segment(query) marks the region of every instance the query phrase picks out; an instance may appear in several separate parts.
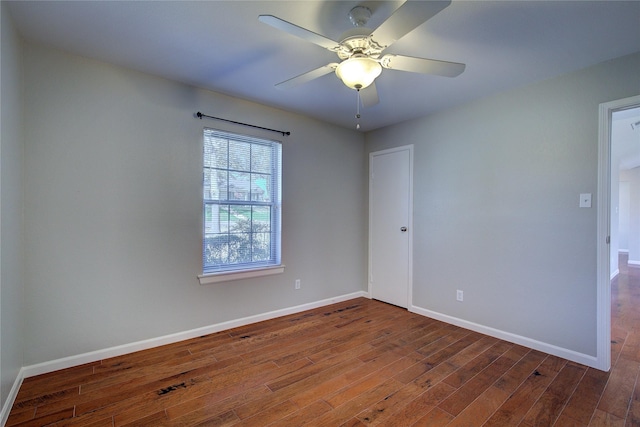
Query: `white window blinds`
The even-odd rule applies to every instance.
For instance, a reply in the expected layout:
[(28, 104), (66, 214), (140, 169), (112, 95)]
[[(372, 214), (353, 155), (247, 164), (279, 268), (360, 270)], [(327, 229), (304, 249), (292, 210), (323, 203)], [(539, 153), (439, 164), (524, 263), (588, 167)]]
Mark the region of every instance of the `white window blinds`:
[(280, 265), (281, 157), (281, 144), (274, 141), (233, 134), (211, 129), (204, 129), (203, 207), (204, 211), (203, 261), (203, 274), (266, 267)]

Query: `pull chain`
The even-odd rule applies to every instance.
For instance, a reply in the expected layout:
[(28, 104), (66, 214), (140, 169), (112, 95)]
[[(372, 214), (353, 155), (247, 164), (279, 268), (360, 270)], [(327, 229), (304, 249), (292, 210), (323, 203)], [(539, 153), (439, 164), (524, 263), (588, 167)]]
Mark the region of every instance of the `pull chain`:
[(357, 100), (356, 117), (356, 129), (360, 129), (360, 91), (361, 90), (357, 89)]

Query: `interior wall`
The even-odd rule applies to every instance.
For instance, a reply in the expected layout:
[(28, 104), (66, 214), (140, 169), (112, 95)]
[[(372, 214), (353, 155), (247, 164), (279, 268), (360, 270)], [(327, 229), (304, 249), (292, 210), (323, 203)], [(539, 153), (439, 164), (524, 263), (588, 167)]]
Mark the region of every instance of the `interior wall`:
[[(396, 125), (367, 134), (367, 152), (413, 143), (415, 147), (414, 182), (414, 239), (413, 306), (590, 356), (596, 356), (596, 268), (598, 108), (601, 103), (639, 94), (640, 54), (634, 54), (569, 74), (485, 98), (448, 111)], [(593, 194), (592, 208), (579, 208), (579, 193)], [(457, 289), (464, 291), (464, 303), (456, 302)]]
[(611, 205), (610, 220), (610, 238), (609, 267), (611, 281), (620, 273), (619, 256), (622, 252), (628, 254), (629, 250), (629, 205), (630, 201), (629, 182), (622, 181), (619, 176), (619, 172), (611, 172), (611, 190), (610, 201)]
[(627, 217), (628, 223), (627, 235), (628, 265), (640, 266), (640, 197), (637, 196), (640, 194), (640, 167), (630, 169), (620, 171), (620, 181), (627, 183), (629, 193)]
[(0, 407), (4, 407), (5, 402), (23, 364), (23, 313), (25, 308), (23, 294), (23, 266), (24, 266), (22, 237), (23, 225), (22, 213), (23, 199), (23, 150), (21, 78), (21, 44), (12, 24), (4, 2), (0, 3), (1, 32), (0, 107), (1, 124), (0, 141)]
[[(25, 184), (26, 308), (25, 365), (29, 365), (215, 324), (365, 290), (366, 286), (366, 225), (362, 220), (366, 211), (364, 137), (360, 133), (327, 125), (304, 117), (25, 42), (25, 110), (29, 112), (25, 132), (26, 179)], [(284, 274), (201, 286), (196, 278), (201, 272), (202, 188), (202, 131), (205, 126), (283, 141), (282, 262), (287, 266)], [(287, 137), (211, 120), (197, 120), (196, 112), (292, 132)], [(301, 279), (301, 290), (294, 290), (294, 279)]]
[[(630, 205), (630, 183), (620, 178), (618, 196), (619, 204), (618, 227), (619, 237), (618, 252), (627, 253), (629, 252), (629, 245)], [(613, 255), (618, 255), (614, 253)]]

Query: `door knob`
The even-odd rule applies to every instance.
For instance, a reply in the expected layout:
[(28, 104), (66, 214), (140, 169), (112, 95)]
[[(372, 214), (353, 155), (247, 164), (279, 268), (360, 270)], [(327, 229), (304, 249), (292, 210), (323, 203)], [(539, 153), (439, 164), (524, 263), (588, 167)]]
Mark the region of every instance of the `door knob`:
[(402, 232), (406, 232), (407, 231), (407, 227), (404, 227), (404, 226), (400, 228), (401, 233)]

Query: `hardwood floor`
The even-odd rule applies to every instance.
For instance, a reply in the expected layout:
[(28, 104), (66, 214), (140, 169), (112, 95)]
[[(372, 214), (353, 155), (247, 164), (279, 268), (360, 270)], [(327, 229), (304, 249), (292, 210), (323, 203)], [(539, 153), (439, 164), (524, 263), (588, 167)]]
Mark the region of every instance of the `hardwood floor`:
[(640, 311), (635, 309), (640, 302), (640, 269), (624, 269), (612, 285), (612, 370), (607, 373), (421, 316), (393, 306), (363, 298), (144, 351), (26, 379), (12, 408), (7, 426), (349, 426), (640, 426), (640, 387), (636, 386), (640, 363)]

